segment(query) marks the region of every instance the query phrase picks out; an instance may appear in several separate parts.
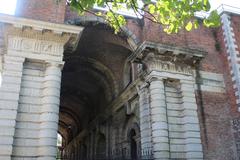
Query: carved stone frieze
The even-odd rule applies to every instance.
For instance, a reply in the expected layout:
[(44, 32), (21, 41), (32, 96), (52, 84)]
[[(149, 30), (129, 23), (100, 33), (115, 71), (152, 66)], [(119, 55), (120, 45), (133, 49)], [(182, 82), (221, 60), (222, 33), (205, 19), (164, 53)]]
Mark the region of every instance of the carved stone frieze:
[(132, 62), (138, 63), (142, 65), (142, 71), (146, 70), (144, 71), (150, 72), (154, 70), (155, 71), (162, 71), (167, 72), (178, 73), (188, 75), (193, 75), (192, 71), (194, 68), (204, 56), (206, 54), (205, 52), (200, 50), (187, 48), (179, 47), (157, 43), (150, 42), (146, 41), (141, 45), (140, 46), (133, 55), (129, 57), (129, 61), (134, 61)]
[(54, 56), (60, 56), (63, 52), (63, 44), (55, 42), (49, 41), (40, 40), (36, 39), (31, 39), (19, 37), (15, 37), (11, 36), (8, 39), (8, 49), (13, 50), (20, 50), (24, 52), (30, 52), (38, 54), (48, 54)]
[(73, 51), (76, 47), (80, 38), (81, 33), (83, 29), (83, 27), (67, 25), (63, 24), (57, 24), (53, 23), (34, 20), (22, 18), (6, 15), (0, 15), (0, 40), (2, 34), (4, 38), (4, 43), (7, 48), (9, 43), (12, 49), (23, 49), (24, 51), (39, 52), (46, 54), (50, 53), (54, 55), (60, 50), (62, 53), (64, 49), (69, 51)]
[(183, 74), (192, 75), (193, 73), (192, 68), (190, 66), (181, 64), (175, 64), (170, 62), (166, 62), (157, 60), (155, 62), (154, 60), (149, 62), (146, 65), (148, 69), (149, 70), (166, 71), (166, 72), (179, 73)]

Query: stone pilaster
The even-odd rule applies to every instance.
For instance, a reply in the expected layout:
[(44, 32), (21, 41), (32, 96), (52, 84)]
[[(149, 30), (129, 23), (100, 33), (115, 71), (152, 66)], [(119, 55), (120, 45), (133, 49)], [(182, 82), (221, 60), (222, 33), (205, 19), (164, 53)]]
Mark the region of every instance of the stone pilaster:
[(200, 132), (199, 122), (197, 112), (197, 107), (194, 89), (194, 81), (180, 80), (181, 86), (183, 106), (183, 113), (184, 131), (185, 145), (186, 159), (193, 160), (202, 160), (203, 158), (202, 145), (201, 143)]
[(162, 160), (169, 159), (170, 157), (169, 136), (168, 125), (167, 114), (165, 97), (164, 84), (163, 80), (162, 79), (153, 77), (150, 81), (150, 88), (149, 86), (150, 96), (151, 116), (152, 136), (153, 152), (153, 156), (155, 160)]
[(2, 82), (0, 85), (0, 138), (0, 159), (9, 160), (11, 159), (13, 143), (15, 128), (16, 120), (18, 105), (20, 89), (22, 78), (22, 73), (24, 58), (16, 57), (15, 57), (4, 55), (4, 59), (2, 77)]
[(59, 111), (60, 95), (61, 73), (61, 65), (63, 64), (53, 63), (51, 62), (47, 64), (45, 74), (43, 85), (42, 100), (42, 105), (40, 118), (41, 126), (40, 124), (39, 141), (39, 148), (38, 152), (39, 156), (38, 160), (47, 160), (45, 159), (52, 160), (50, 159), (55, 160), (56, 153), (57, 149), (56, 146), (57, 142), (58, 120), (59, 116), (58, 115)]
[(151, 124), (150, 111), (149, 98), (149, 94), (148, 87), (149, 87), (147, 83), (143, 83), (143, 84), (137, 87), (138, 92), (139, 96), (140, 117), (140, 125), (141, 143), (142, 156), (143, 160), (147, 156), (151, 155), (152, 149), (152, 142), (151, 135), (152, 137)]

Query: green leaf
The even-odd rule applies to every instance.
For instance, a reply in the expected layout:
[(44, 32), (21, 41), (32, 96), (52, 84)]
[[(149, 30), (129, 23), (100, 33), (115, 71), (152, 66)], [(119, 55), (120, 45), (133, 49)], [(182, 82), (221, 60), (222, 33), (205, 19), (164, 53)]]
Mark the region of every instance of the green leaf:
[(156, 6), (152, 4), (150, 4), (148, 5), (149, 11), (152, 15), (153, 14), (155, 13)]
[(185, 27), (185, 28), (187, 31), (191, 31), (193, 26), (192, 22), (190, 20)]
[[(157, 0), (154, 3), (150, 0), (142, 0), (144, 6), (143, 10), (147, 10), (150, 14), (145, 14), (156, 23), (160, 23), (163, 27), (165, 32), (170, 33), (176, 33), (180, 30), (185, 28), (187, 31), (191, 31), (193, 28), (195, 29), (199, 27), (199, 23), (194, 16), (194, 13), (201, 11), (209, 11), (211, 7), (210, 6), (209, 0)], [(138, 0), (113, 0), (109, 1), (103, 0), (70, 0), (70, 6), (80, 14), (84, 14), (86, 11), (93, 14), (93, 7), (96, 3), (99, 6), (105, 6), (111, 4), (112, 7), (110, 11), (99, 13), (96, 12), (94, 15), (99, 16), (105, 19), (108, 24), (115, 30), (115, 33), (119, 32), (122, 26), (126, 24), (126, 19), (124, 16), (117, 14), (121, 11), (127, 11), (131, 10), (138, 11), (139, 7)], [(209, 17), (205, 18), (203, 21), (204, 26), (209, 27), (215, 27), (220, 26), (220, 17), (216, 11), (212, 11)]]

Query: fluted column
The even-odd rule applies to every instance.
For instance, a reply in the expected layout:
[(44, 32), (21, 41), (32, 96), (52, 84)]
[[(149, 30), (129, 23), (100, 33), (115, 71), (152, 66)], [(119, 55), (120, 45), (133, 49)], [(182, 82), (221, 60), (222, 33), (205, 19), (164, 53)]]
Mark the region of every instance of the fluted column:
[(137, 88), (139, 96), (139, 100), (140, 118), (140, 127), (141, 141), (141, 145), (142, 157), (143, 159), (150, 155), (152, 151), (152, 144), (151, 133), (152, 135), (151, 126), (150, 110), (149, 97), (149, 93), (148, 89), (149, 85), (146, 83), (140, 84)]
[(51, 63), (47, 63), (45, 74), (43, 85), (42, 101), (42, 105), (40, 119), (41, 124), (40, 128), (39, 139), (39, 148), (38, 152), (39, 156), (38, 160), (55, 160), (56, 158), (56, 154), (57, 150), (56, 146), (57, 142), (57, 137), (59, 113), (60, 94), (61, 72), (61, 68), (62, 64), (49, 62)]
[(153, 154), (154, 160), (166, 160), (170, 158), (169, 141), (169, 133), (168, 129), (167, 110), (166, 105), (165, 94), (164, 83), (162, 79), (154, 77), (153, 76), (150, 80), (150, 85), (149, 89), (150, 95), (151, 117), (152, 137), (153, 150)]

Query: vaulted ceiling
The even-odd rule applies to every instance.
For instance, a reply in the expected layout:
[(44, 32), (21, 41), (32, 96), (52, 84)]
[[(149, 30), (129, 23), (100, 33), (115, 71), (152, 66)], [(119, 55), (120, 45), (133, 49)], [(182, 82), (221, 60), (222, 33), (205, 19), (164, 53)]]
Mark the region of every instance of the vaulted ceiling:
[(107, 105), (116, 97), (122, 88), (121, 86), (123, 69), (126, 58), (130, 55), (131, 51), (128, 49), (128, 45), (125, 38), (117, 36), (110, 30), (101, 25), (100, 26), (86, 27), (82, 34), (76, 51), (72, 53), (65, 53), (64, 58), (65, 64), (62, 73), (61, 97), (59, 126), (59, 131), (67, 143), (74, 137), (84, 129), (87, 129), (89, 124), (98, 114), (102, 112)]

